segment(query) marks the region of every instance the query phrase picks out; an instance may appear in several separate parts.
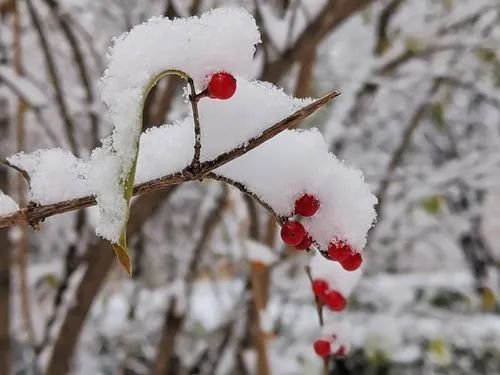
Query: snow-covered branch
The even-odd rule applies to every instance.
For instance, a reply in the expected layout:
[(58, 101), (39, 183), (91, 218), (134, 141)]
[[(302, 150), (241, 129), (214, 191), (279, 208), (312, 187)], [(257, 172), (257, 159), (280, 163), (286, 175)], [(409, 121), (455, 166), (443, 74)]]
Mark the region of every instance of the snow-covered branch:
[[(264, 131), (262, 134), (249, 140), (246, 144), (240, 146), (220, 155), (214, 159), (207, 161), (201, 163), (198, 168), (193, 171), (190, 165), (185, 171), (181, 171), (136, 185), (134, 188), (134, 195), (142, 194), (155, 191), (166, 187), (188, 181), (203, 179), (213, 170), (243, 155), (279, 134), (284, 130), (295, 126), (338, 95), (340, 95), (336, 92), (331, 92), (294, 113), (290, 116), (278, 122)], [(97, 204), (94, 196), (86, 196), (65, 201), (43, 205), (32, 204), (17, 211), (4, 215), (0, 216), (0, 228), (20, 224), (28, 224), (35, 228), (39, 228), (39, 223), (49, 217), (71, 211), (91, 206)]]

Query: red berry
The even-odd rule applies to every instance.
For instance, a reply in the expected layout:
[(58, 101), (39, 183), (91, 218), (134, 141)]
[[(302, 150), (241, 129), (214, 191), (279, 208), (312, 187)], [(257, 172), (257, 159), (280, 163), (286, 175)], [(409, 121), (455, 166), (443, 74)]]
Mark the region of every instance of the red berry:
[(335, 353), (336, 356), (346, 356), (347, 354), (347, 352), (344, 346), (342, 345)]
[(315, 296), (317, 297), (324, 294), (328, 289), (329, 287), (328, 282), (323, 279), (314, 279), (312, 283), (312, 289)]
[(303, 240), (306, 234), (306, 232), (303, 226), (300, 222), (296, 221), (288, 221), (282, 226), (281, 231), (281, 238), (287, 245), (292, 246), (296, 246), (300, 244)]
[(304, 250), (308, 249), (311, 245), (312, 243), (312, 237), (306, 233), (303, 239), (299, 244), (294, 247), (299, 250)]
[(329, 255), (331, 259), (336, 261), (341, 262), (348, 258), (354, 251), (352, 247), (345, 241), (340, 241), (336, 240), (331, 242), (330, 243), (328, 247), (328, 255)]
[(353, 271), (359, 268), (362, 262), (362, 257), (360, 253), (358, 252), (352, 252), (346, 259), (341, 262), (341, 266), (346, 270), (349, 271)]
[(314, 342), (314, 349), (317, 355), (322, 357), (326, 357), (330, 355), (331, 351), (331, 345), (329, 341), (323, 339), (319, 339)]
[(222, 99), (222, 100), (231, 98), (234, 94), (236, 90), (237, 85), (236, 80), (231, 74), (224, 72), (214, 73), (211, 78), (208, 87), (208, 93), (211, 98)]
[(309, 217), (315, 214), (318, 210), (320, 206), (319, 200), (314, 196), (310, 194), (304, 194), (295, 201), (295, 213), (305, 217)]
[(346, 301), (344, 297), (338, 292), (334, 290), (330, 290), (325, 292), (325, 303), (331, 310), (336, 311), (342, 311), (346, 306)]

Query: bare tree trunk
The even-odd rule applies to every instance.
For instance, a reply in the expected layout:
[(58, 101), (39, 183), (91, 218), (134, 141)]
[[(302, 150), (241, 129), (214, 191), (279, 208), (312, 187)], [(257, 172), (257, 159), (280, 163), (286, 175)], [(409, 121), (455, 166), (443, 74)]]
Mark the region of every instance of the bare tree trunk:
[(316, 63), (316, 46), (311, 46), (305, 54), (301, 62), (300, 68), (296, 83), (294, 96), (299, 98), (306, 97), (310, 96), (311, 82), (312, 82), (313, 74), (314, 67)]
[(165, 375), (169, 369), (174, 352), (175, 342), (177, 335), (181, 329), (183, 322), (185, 318), (185, 314), (177, 314), (176, 310), (177, 302), (176, 298), (172, 297), (169, 302), (169, 304), (165, 318), (160, 341), (159, 342), (154, 365), (153, 374), (158, 375)]
[[(0, 229), (0, 254), (2, 254), (2, 259), (0, 262), (0, 374), (10, 374), (11, 368), (10, 364), (11, 360), (10, 329), (10, 294), (11, 278), (10, 274), (11, 258), (11, 245), (8, 236), (8, 228)], [(5, 97), (0, 97), (0, 139), (7, 139), (8, 131), (8, 118), (7, 103)], [(0, 168), (0, 189), (4, 192), (8, 190), (8, 181), (7, 170), (4, 168)]]
[(9, 318), (10, 302), (10, 245), (7, 236), (8, 229), (0, 229), (0, 250), (2, 254), (2, 260), (0, 263), (0, 374), (10, 374), (10, 337), (9, 332), (10, 322)]
[[(87, 268), (76, 292), (74, 302), (66, 314), (47, 366), (46, 374), (54, 375), (67, 374), (70, 369), (71, 363), (78, 340), (86, 318), (93, 302), (109, 271), (114, 263), (115, 256), (108, 241), (100, 240), (88, 248), (86, 253), (87, 259)], [(128, 234), (132, 237), (140, 231), (145, 220), (154, 214), (160, 206), (159, 202), (167, 197), (175, 189), (171, 188), (154, 194), (150, 194), (139, 197), (132, 205), (130, 219), (127, 229)]]
[[(154, 366), (153, 374), (157, 375), (174, 374), (178, 373), (173, 361), (174, 357), (175, 342), (178, 334), (180, 332), (190, 306), (181, 313), (176, 312), (177, 301), (176, 297), (171, 297), (166, 314), (161, 337), (158, 346)], [(201, 259), (213, 232), (221, 220), (227, 197), (228, 192), (227, 187), (223, 185), (221, 194), (217, 199), (215, 206), (205, 219), (202, 226), (201, 233), (194, 248), (184, 279), (185, 286), (185, 298), (189, 300), (198, 271)]]
[[(31, 314), (30, 303), (30, 294), (27, 275), (28, 253), (28, 229), (27, 225), (19, 225), (20, 235), (16, 243), (15, 263), (17, 264), (21, 305), (21, 311), (24, 328), (27, 334), (30, 345), (34, 346), (35, 342), (35, 337)], [(21, 24), (19, 8), (16, 6), (14, 14), (13, 32), (14, 38), (14, 52), (13, 61), (14, 69), (19, 75), (23, 75), (22, 62), (21, 37)], [(25, 136), (24, 125), (24, 121), (26, 109), (26, 104), (20, 96), (17, 100), (16, 115), (16, 149), (18, 152), (24, 150)], [(16, 177), (16, 185), (18, 204), (22, 207), (26, 206), (25, 189), (26, 180), (19, 173)]]

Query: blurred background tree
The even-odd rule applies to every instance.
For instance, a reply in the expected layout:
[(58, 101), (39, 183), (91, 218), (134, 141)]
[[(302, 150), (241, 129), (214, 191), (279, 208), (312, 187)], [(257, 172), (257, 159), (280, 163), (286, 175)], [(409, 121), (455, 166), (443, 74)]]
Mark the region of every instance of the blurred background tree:
[[(99, 80), (106, 66), (106, 51), (113, 37), (152, 16), (188, 17), (218, 6), (243, 6), (253, 13), (263, 33), (255, 64), (255, 78), (272, 81), (298, 97), (315, 96), (335, 88), (343, 95), (327, 109), (301, 126), (318, 126), (339, 158), (362, 170), (379, 198), (378, 223), (369, 235), (364, 278), (352, 297), (344, 319), (352, 322), (353, 353), (345, 360), (335, 360), (332, 372), (338, 374), (491, 374), (500, 372), (499, 245), (497, 239), (500, 227), (500, 3), (496, 0), (191, 0), (79, 0), (0, 0), (0, 157), (46, 147), (63, 147), (84, 158), (112, 128), (100, 99)], [(0, 374), (151, 374), (318, 374), (323, 366), (310, 347), (319, 327), (305, 270), (306, 258), (276, 241), (277, 225), (261, 208), (234, 189), (212, 182), (190, 183), (134, 200), (129, 228), (135, 273), (131, 280), (118, 268), (108, 242), (97, 239), (90, 226), (97, 216), (94, 208), (51, 218), (36, 232), (21, 228), (0, 231)], [(174, 121), (185, 114), (179, 79), (164, 79), (149, 96), (145, 111), (146, 127)], [(21, 179), (4, 169), (0, 169), (0, 188), (22, 202), (28, 199)], [(251, 255), (263, 247), (270, 255), (270, 262), (257, 262)]]

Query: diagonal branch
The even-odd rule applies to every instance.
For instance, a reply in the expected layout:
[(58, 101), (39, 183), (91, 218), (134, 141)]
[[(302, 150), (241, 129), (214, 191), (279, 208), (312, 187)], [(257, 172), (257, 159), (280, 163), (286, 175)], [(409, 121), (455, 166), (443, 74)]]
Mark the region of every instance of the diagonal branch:
[(31, 0), (27, 0), (26, 3), (33, 25), (37, 33), (45, 60), (47, 67), (47, 71), (52, 82), (54, 88), (58, 110), (63, 121), (66, 133), (71, 150), (77, 157), (79, 153), (78, 144), (75, 135), (75, 127), (65, 100), (65, 97), (54, 59), (47, 37), (44, 31), (38, 14)]
[(308, 25), (292, 45), (283, 52), (279, 58), (265, 66), (261, 79), (265, 81), (276, 82), (292, 67), (294, 63), (301, 60), (309, 53), (309, 49), (316, 46), (327, 35), (351, 16), (357, 12), (362, 10), (376, 0), (329, 0), (320, 12), (316, 19)]
[[(318, 99), (267, 129), (260, 135), (252, 138), (244, 144), (218, 156), (214, 159), (200, 163), (199, 167), (196, 171), (188, 170), (191, 166), (183, 171), (169, 175), (134, 186), (133, 194), (136, 195), (156, 191), (166, 187), (188, 181), (203, 179), (213, 170), (245, 154), (287, 129), (295, 126), (301, 121), (309, 116), (340, 94), (336, 92), (331, 92)], [(6, 215), (0, 216), (0, 228), (23, 223), (27, 223), (33, 227), (37, 227), (39, 223), (48, 217), (67, 212), (95, 205), (96, 201), (94, 196), (87, 196), (65, 201), (44, 205), (39, 205), (32, 203), (26, 207), (12, 213)]]

